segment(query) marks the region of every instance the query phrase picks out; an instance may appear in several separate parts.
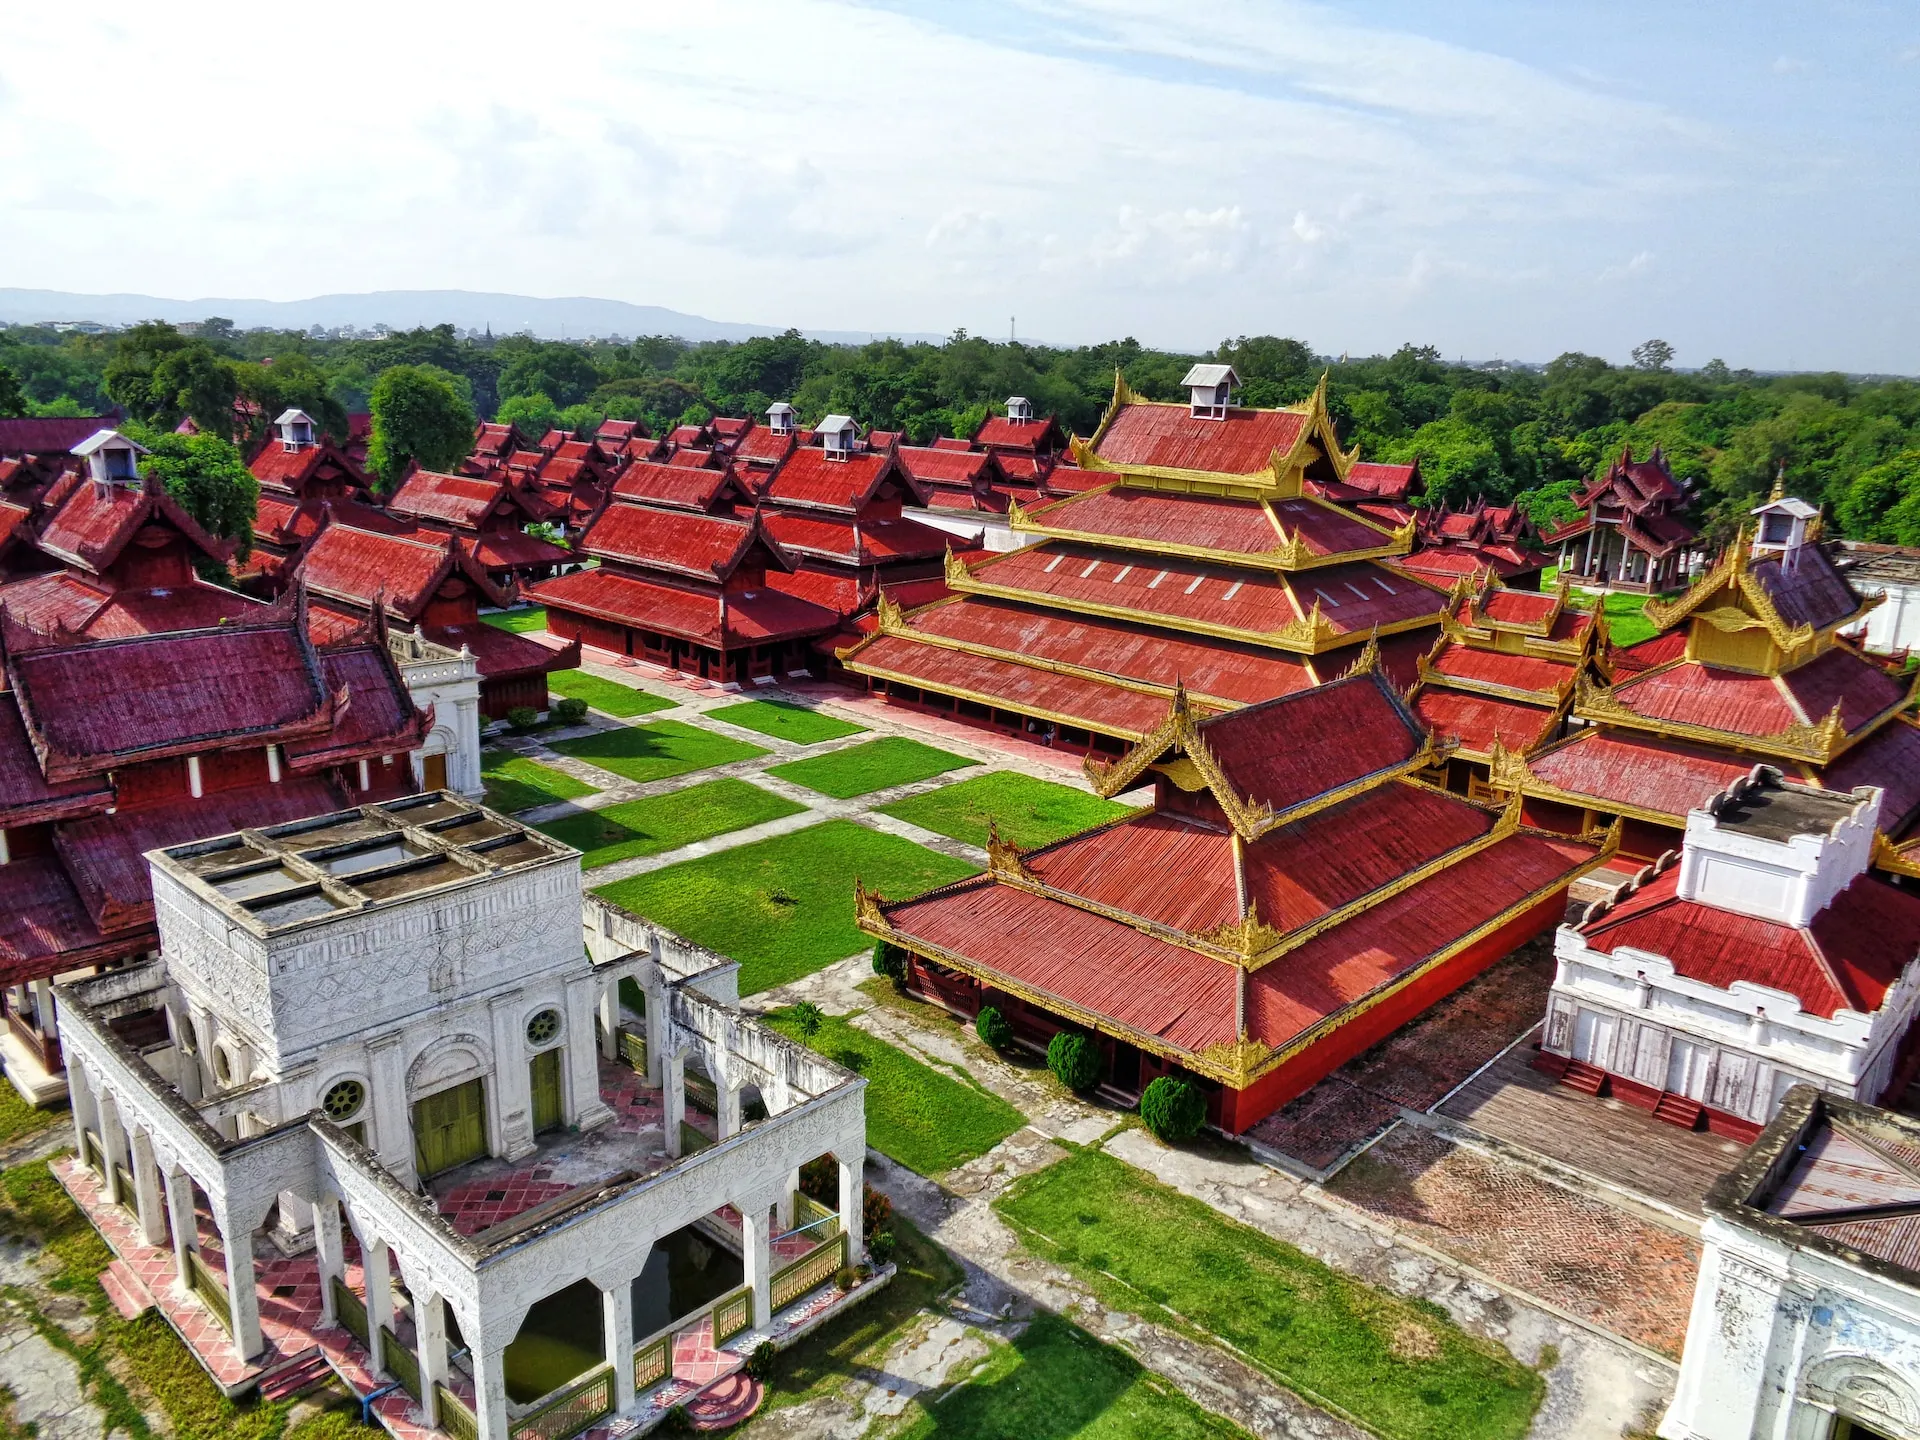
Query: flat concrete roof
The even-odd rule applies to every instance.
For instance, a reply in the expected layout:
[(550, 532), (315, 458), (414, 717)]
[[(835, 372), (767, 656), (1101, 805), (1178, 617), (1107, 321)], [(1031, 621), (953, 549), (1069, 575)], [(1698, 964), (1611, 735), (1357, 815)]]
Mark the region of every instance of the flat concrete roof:
[(1783, 843), (1796, 835), (1826, 835), (1834, 825), (1852, 813), (1860, 798), (1848, 792), (1826, 791), (1803, 785), (1766, 785), (1724, 806), (1716, 820), (1720, 828)]
[(396, 904), (445, 887), (481, 883), (509, 871), (578, 856), (571, 847), (445, 790), (344, 810), (289, 823), (200, 840), (149, 852), (149, 859), (209, 901), (270, 934), (318, 920)]

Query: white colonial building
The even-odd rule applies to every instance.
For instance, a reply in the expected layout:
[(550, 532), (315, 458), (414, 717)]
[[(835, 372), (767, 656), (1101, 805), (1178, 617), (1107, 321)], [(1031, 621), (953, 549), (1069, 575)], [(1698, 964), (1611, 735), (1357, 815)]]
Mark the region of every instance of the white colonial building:
[(1920, 1003), (1920, 898), (1870, 871), (1882, 792), (1871, 787), (1843, 794), (1782, 780), (1778, 771), (1758, 766), (1746, 779), (1689, 814), (1682, 850), (1662, 857), (1613, 898), (1591, 906), (1580, 924), (1562, 926), (1556, 938), (1557, 968), (1538, 1065), (1596, 1094), (1603, 1089), (1668, 1119), (1750, 1140), (1769, 1121), (1786, 1090), (1803, 1081), (1850, 1098), (1878, 1101), (1894, 1079), (1901, 1043)]
[(467, 647), (456, 651), (418, 635), (389, 630), (388, 647), (418, 709), (432, 713), (435, 722), (420, 748), (411, 757), (417, 783), (426, 790), (450, 789), (473, 798), (483, 793), (481, 750), (480, 681), (478, 661)]
[[(747, 1345), (785, 1336), (846, 1299), (832, 1279), (862, 1257), (863, 1082), (735, 1009), (737, 966), (583, 896), (576, 851), (444, 791), (151, 852), (160, 958), (57, 990), (80, 1155), (57, 1171), (121, 1256), (106, 1283), (126, 1309), (156, 1303), (229, 1392), (325, 1361), (364, 1394), (384, 1391), (389, 1428), (438, 1427), (469, 1440), (558, 1440), (616, 1413), (650, 1423), (739, 1369)], [(796, 1194), (801, 1166), (824, 1159), (838, 1175), (834, 1210)]]
[(1920, 1440), (1920, 1144), (1920, 1122), (1801, 1086), (1787, 1093), (1773, 1121), (1741, 1162), (1707, 1197), (1704, 1249), (1675, 1398), (1657, 1432), (1665, 1440)]

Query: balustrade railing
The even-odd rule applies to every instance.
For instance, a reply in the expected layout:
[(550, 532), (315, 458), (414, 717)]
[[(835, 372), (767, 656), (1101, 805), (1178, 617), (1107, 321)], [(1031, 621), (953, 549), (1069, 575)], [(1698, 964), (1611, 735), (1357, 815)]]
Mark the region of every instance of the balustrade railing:
[(231, 1329), (230, 1298), (224, 1281), (204, 1260), (197, 1251), (188, 1251), (189, 1286), (223, 1327)]
[(773, 1274), (770, 1280), (770, 1307), (775, 1313), (832, 1278), (846, 1262), (847, 1236), (843, 1232)]
[(720, 1299), (713, 1311), (713, 1344), (717, 1348), (752, 1326), (752, 1288), (748, 1286)]
[(622, 1026), (617, 1033), (619, 1054), (633, 1070), (644, 1076), (647, 1071), (647, 1043), (644, 1035)]
[(438, 1407), (439, 1427), (456, 1440), (479, 1440), (477, 1419), (473, 1412), (453, 1391), (437, 1381), (434, 1387)]
[(382, 1343), (382, 1363), (385, 1370), (418, 1402), (423, 1396), (422, 1380), (417, 1356), (391, 1328), (383, 1325), (381, 1329)]
[(612, 1412), (614, 1395), (614, 1374), (611, 1365), (604, 1365), (543, 1401), (535, 1410), (512, 1423), (509, 1432), (512, 1440), (567, 1440)]
[(370, 1333), (368, 1317), (364, 1301), (337, 1276), (332, 1279), (335, 1313), (339, 1324), (355, 1337), (363, 1347), (370, 1348)]

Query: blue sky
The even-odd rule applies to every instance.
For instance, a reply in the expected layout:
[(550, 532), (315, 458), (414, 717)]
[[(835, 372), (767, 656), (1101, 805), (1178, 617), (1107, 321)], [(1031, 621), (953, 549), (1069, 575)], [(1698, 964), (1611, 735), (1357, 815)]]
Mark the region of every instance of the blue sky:
[[(701, 5), (588, 0), (539, 29), (523, 7), (474, 3), (451, 26), (427, 6), (342, 0), (319, 26), (228, 0), (155, 8), (76, 0), (16, 18), (0, 61), (0, 283), (72, 290), (297, 297), (326, 291), (440, 287), (610, 296), (728, 319), (823, 328), (1007, 333), (1071, 342), (1120, 335), (1191, 348), (1237, 333), (1291, 333), (1332, 354), (1431, 342), (1449, 355), (1543, 359), (1572, 348), (1619, 358), (1649, 335), (1675, 343), (1681, 363), (1920, 372), (1920, 305), (1914, 276), (1920, 213), (1920, 7), (1873, 4), (1523, 4), (1497, 0), (1320, 5), (1222, 0), (1172, 13), (1152, 0), (711, 0)], [(128, 96), (130, 104), (75, 104), (78, 93)]]

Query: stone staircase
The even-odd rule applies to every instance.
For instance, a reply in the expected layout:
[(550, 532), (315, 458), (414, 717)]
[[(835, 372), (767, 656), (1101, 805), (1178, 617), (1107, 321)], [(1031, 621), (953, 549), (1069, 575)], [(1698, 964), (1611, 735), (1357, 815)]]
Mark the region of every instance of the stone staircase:
[(741, 1370), (720, 1378), (683, 1405), (695, 1431), (706, 1432), (724, 1430), (742, 1422), (758, 1409), (764, 1394), (763, 1386)]

